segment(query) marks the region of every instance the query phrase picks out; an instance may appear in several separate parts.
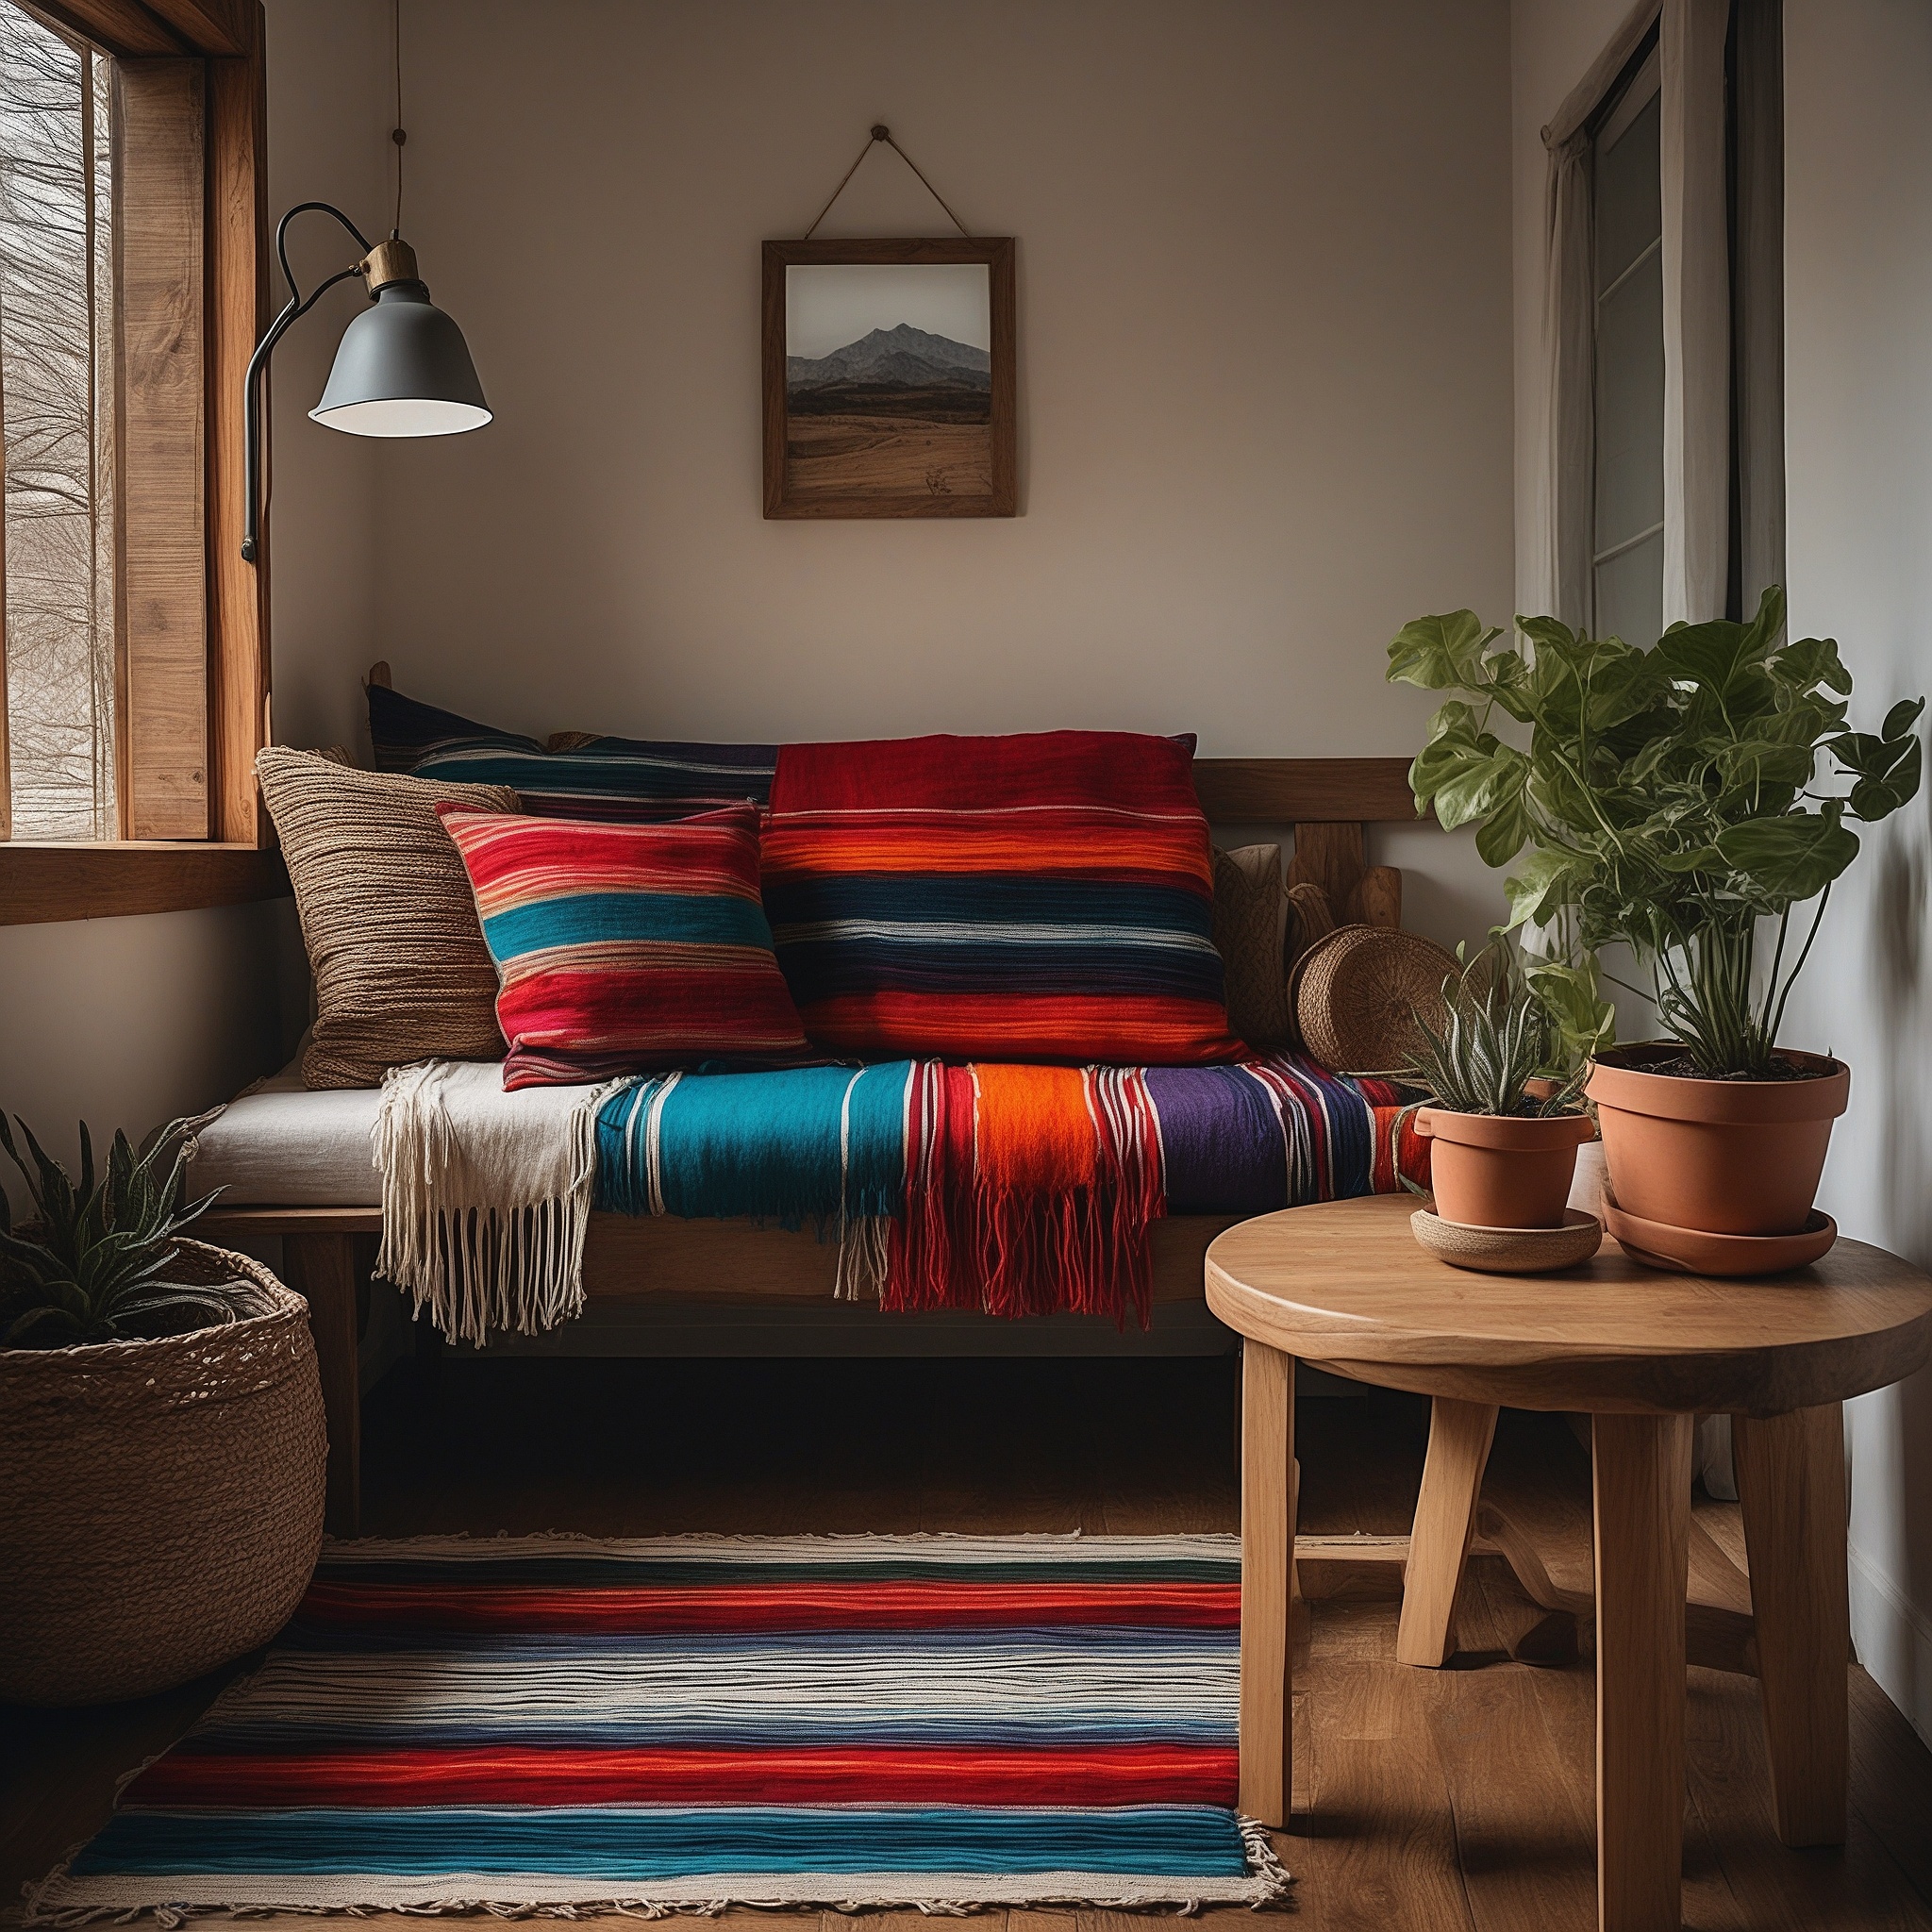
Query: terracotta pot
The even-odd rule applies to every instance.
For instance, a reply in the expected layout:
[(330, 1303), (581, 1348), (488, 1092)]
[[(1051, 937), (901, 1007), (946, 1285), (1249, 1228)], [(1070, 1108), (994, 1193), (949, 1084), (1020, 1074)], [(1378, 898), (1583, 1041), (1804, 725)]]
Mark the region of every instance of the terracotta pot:
[(1685, 1077), (1641, 1071), (1682, 1053), (1674, 1042), (1662, 1041), (1608, 1049), (1595, 1059), (1587, 1091), (1598, 1112), (1610, 1187), (1621, 1208), (1650, 1222), (1718, 1234), (1761, 1236), (1795, 1234), (1804, 1229), (1813, 1206), (1834, 1120), (1848, 1105), (1849, 1069), (1828, 1057), (1792, 1052), (1782, 1056), (1818, 1070), (1818, 1078), (1783, 1081), (1733, 1081)]
[(1578, 1145), (1593, 1138), (1593, 1125), (1586, 1115), (1567, 1114), (1541, 1117), (1480, 1115), (1425, 1107), (1415, 1116), (1416, 1132), (1432, 1141), (1431, 1168), (1436, 1214), (1443, 1220), (1478, 1227), (1552, 1228), (1562, 1226)]

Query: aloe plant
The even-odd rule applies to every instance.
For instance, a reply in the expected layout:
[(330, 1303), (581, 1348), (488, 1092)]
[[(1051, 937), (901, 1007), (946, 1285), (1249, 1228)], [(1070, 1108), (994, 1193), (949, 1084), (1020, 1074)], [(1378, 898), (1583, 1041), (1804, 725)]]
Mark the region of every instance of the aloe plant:
[(1486, 949), (1443, 981), (1444, 1020), (1440, 1032), (1418, 1011), (1415, 1018), (1422, 1038), (1410, 1055), (1404, 1077), (1428, 1092), (1434, 1105), (1450, 1112), (1504, 1116), (1538, 1115), (1573, 1110), (1584, 1070), (1578, 1069), (1541, 1099), (1529, 1099), (1528, 1083), (1547, 1070), (1557, 1044), (1550, 1014), (1527, 982), (1512, 950), (1499, 944)]
[(30, 1159), (20, 1152), (4, 1114), (0, 1114), (0, 1146), (25, 1177), (35, 1211), (30, 1221), (15, 1227), (4, 1190), (0, 1190), (0, 1346), (43, 1349), (155, 1336), (233, 1322), (241, 1312), (246, 1291), (167, 1281), (176, 1235), (207, 1208), (214, 1194), (183, 1205), (183, 1180), (193, 1121), (177, 1120), (160, 1130), (139, 1157), (123, 1131), (115, 1133), (105, 1172), (96, 1178), (93, 1148), (86, 1123), (80, 1124), (81, 1170), (78, 1185), (15, 1116)]

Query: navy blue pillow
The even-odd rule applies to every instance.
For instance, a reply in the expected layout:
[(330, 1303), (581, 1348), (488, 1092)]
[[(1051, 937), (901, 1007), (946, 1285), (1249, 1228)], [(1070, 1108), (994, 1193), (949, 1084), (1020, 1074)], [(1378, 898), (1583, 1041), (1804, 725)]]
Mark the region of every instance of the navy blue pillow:
[(554, 750), (526, 736), (498, 730), (374, 684), (366, 688), (376, 768), (445, 780), (507, 785), (521, 794), (526, 811), (543, 815), (634, 820), (672, 819), (741, 801), (767, 805), (777, 757), (775, 746), (646, 741), (599, 736)]

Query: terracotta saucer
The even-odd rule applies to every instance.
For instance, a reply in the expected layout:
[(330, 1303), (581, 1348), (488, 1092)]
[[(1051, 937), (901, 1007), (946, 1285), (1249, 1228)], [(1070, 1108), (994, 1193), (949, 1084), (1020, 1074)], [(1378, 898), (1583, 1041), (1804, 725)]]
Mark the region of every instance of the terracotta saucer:
[(1778, 1274), (1801, 1268), (1824, 1257), (1839, 1236), (1835, 1221), (1814, 1208), (1802, 1231), (1781, 1236), (1740, 1236), (1681, 1228), (1635, 1216), (1619, 1208), (1607, 1189), (1601, 1205), (1605, 1228), (1636, 1262), (1658, 1269), (1718, 1277), (1735, 1277)]
[(1477, 1272), (1520, 1274), (1545, 1274), (1578, 1264), (1594, 1254), (1602, 1241), (1603, 1224), (1594, 1215), (1568, 1208), (1564, 1224), (1551, 1228), (1492, 1228), (1447, 1221), (1426, 1208), (1411, 1214), (1411, 1228), (1419, 1244), (1447, 1264)]

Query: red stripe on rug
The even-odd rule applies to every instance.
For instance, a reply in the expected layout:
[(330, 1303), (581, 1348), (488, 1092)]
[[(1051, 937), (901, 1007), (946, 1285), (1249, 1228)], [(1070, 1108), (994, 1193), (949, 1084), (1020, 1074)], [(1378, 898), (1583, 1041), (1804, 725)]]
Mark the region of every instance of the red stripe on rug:
[(318, 1753), (275, 1757), (175, 1753), (149, 1765), (122, 1793), (123, 1806), (264, 1809), (466, 1805), (599, 1806), (637, 1803), (770, 1804), (890, 1803), (974, 1806), (1178, 1804), (1232, 1805), (1237, 1791), (1237, 1753), (1231, 1749), (1154, 1744), (1082, 1748), (873, 1747), (740, 1750), (691, 1748), (582, 1750), (474, 1747)]
[(877, 1582), (758, 1586), (574, 1588), (319, 1583), (312, 1584), (297, 1615), (309, 1624), (362, 1627), (373, 1640), (387, 1628), (551, 1632), (735, 1631), (1110, 1625), (1207, 1628), (1239, 1627), (1240, 1584), (1090, 1586)]

